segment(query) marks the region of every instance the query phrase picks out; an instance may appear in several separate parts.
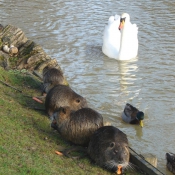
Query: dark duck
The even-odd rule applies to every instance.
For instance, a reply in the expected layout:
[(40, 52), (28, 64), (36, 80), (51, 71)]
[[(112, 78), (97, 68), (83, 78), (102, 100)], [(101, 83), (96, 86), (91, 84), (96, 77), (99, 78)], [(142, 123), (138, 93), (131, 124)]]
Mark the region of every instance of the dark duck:
[(144, 113), (143, 112), (138, 110), (138, 109), (131, 105), (132, 104), (127, 103), (125, 106), (123, 113), (122, 111), (122, 116), (121, 116), (123, 121), (125, 121), (126, 123), (135, 124), (139, 124), (142, 128), (143, 126)]

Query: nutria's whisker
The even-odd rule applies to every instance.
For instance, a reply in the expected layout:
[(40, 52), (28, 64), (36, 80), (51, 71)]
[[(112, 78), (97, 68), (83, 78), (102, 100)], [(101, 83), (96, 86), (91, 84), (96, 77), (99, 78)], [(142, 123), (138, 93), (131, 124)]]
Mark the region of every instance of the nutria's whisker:
[(127, 168), (128, 169), (134, 170), (134, 168), (132, 166), (128, 165)]
[(133, 169), (131, 170), (135, 170), (135, 169), (132, 164), (133, 163), (129, 163), (127, 167), (128, 168)]
[(107, 162), (106, 162), (104, 166), (105, 168), (111, 170), (109, 169), (113, 169), (116, 165), (114, 161), (112, 160)]

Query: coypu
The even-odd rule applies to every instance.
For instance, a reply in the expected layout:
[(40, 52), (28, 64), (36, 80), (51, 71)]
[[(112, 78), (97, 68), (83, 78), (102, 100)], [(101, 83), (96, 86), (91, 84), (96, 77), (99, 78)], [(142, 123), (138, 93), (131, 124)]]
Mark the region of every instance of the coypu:
[(103, 126), (94, 132), (94, 133), (90, 139), (89, 145), (88, 148), (88, 154), (92, 160), (96, 162), (96, 164), (111, 171), (115, 171), (115, 173), (118, 169), (118, 165), (122, 167), (122, 172), (129, 164), (129, 160), (130, 156), (128, 144), (128, 140), (126, 134), (125, 134), (117, 128), (113, 126)]
[(78, 145), (87, 146), (89, 142), (90, 138), (91, 135), (99, 128), (103, 126), (103, 118), (101, 114), (94, 110), (90, 108), (83, 108), (76, 111), (72, 111), (70, 108), (70, 107), (65, 106), (67, 107), (61, 107), (53, 114), (52, 118), (52, 122), (51, 126), (56, 129), (57, 129), (60, 134), (67, 140), (73, 143)]
[(42, 93), (46, 93), (47, 94), (49, 90), (55, 86), (60, 84), (64, 85), (64, 77), (62, 71), (56, 68), (52, 67), (50, 67), (46, 66), (43, 70), (43, 89)]
[(50, 117), (54, 112), (54, 111), (60, 107), (67, 106), (69, 106), (71, 110), (75, 110), (75, 111), (84, 107), (87, 107), (87, 104), (86, 99), (79, 95), (75, 92), (69, 87), (64, 85), (57, 85), (50, 90), (46, 96), (45, 102), (45, 106), (46, 110)]

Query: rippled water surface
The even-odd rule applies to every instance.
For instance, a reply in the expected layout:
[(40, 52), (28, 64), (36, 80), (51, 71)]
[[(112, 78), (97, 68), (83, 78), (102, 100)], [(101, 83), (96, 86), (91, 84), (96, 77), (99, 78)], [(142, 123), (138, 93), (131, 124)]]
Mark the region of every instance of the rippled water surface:
[[(163, 0), (147, 0), (140, 2), (128, 0), (127, 2), (120, 0), (116, 1), (104, 0), (99, 1), (95, 0), (94, 1), (76, 0), (71, 2), (64, 0), (29, 0), (31, 1), (15, 0), (6, 1), (0, 0), (0, 12), (1, 16), (0, 23), (4, 25), (11, 24), (21, 28), (29, 38), (41, 45), (50, 56), (57, 59), (72, 88), (77, 92), (87, 98), (89, 106), (101, 112), (105, 119), (126, 133), (132, 148), (133, 148), (139, 153), (152, 153), (156, 155), (158, 159), (158, 167), (163, 173), (168, 174), (165, 165), (165, 153), (169, 151), (175, 152), (175, 79), (175, 1)], [(138, 58), (126, 62), (122, 62), (110, 59), (103, 54), (101, 50), (102, 44), (102, 35), (109, 16), (122, 13), (126, 12), (130, 14), (132, 23), (136, 23), (139, 28), (139, 51)], [(127, 101), (145, 112), (144, 127), (132, 126), (121, 121), (120, 115)]]

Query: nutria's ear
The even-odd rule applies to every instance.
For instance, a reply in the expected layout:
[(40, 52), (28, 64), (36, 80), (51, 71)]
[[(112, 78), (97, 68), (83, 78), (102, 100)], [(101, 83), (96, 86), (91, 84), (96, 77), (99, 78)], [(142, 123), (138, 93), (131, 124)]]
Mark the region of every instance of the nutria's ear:
[(111, 148), (113, 148), (115, 146), (115, 142), (111, 142), (109, 146)]

